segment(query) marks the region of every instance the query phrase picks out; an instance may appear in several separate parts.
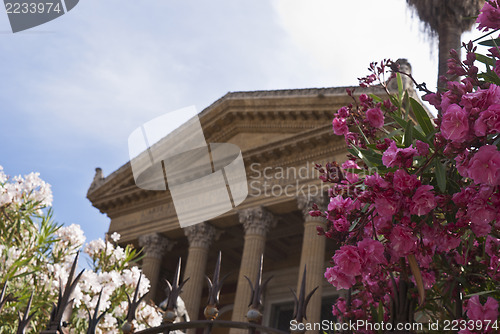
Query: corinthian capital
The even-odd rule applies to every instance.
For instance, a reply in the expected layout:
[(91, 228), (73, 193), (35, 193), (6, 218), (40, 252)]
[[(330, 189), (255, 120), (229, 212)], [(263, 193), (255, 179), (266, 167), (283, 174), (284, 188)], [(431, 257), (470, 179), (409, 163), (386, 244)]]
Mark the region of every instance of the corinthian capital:
[(189, 246), (192, 247), (209, 248), (215, 237), (216, 237), (217, 233), (216, 229), (211, 225), (205, 222), (193, 225), (184, 228), (184, 232), (187, 238), (188, 238)]
[(313, 204), (316, 204), (320, 210), (325, 211), (329, 202), (329, 198), (326, 193), (318, 196), (301, 196), (297, 197), (297, 201), (298, 207), (302, 212), (303, 216), (308, 220), (312, 220), (316, 218), (320, 221), (324, 219), (320, 217), (312, 217), (308, 214), (312, 209)]
[(265, 236), (271, 227), (275, 226), (277, 222), (273, 214), (261, 206), (260, 207), (252, 208), (239, 211), (239, 221), (243, 226), (246, 234), (256, 234)]
[(140, 246), (144, 248), (145, 254), (146, 257), (161, 258), (164, 254), (167, 249), (167, 247), (173, 244), (170, 240), (163, 236), (158, 233), (153, 233), (149, 234), (140, 236), (138, 240)]

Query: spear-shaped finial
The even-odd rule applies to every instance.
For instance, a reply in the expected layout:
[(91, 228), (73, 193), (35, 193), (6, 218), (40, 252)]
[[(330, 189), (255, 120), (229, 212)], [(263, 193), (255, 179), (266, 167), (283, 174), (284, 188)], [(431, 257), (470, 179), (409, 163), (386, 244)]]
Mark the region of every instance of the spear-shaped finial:
[(163, 315), (163, 323), (173, 323), (177, 316), (175, 310), (177, 303), (177, 299), (179, 295), (182, 291), (182, 288), (189, 278), (179, 283), (180, 279), (181, 265), (181, 259), (180, 257), (178, 263), (172, 284), (166, 279), (167, 287), (165, 290), (167, 297), (159, 306), (165, 311)]
[(306, 296), (306, 275), (307, 269), (305, 265), (304, 267), (303, 276), (300, 289), (298, 299), (295, 292), (290, 289), (293, 294), (294, 298), (294, 311), (293, 318), (298, 322), (302, 322), (304, 319), (307, 320), (306, 312), (307, 306), (312, 296), (316, 291), (320, 287), (318, 286), (315, 288)]
[(87, 334), (95, 334), (96, 329), (98, 324), (102, 318), (103, 318), (106, 313), (106, 311), (105, 311), (99, 315), (99, 308), (102, 296), (103, 289), (101, 289), (96, 306), (94, 312), (93, 316), (91, 316), (90, 312), (87, 308), (87, 312), (89, 321), (89, 325), (87, 330)]
[(78, 251), (73, 262), (70, 272), (64, 291), (63, 293), (61, 288), (62, 282), (60, 283), (59, 290), (58, 301), (57, 305), (54, 305), (51, 315), (49, 324), (47, 328), (48, 331), (58, 331), (62, 333), (62, 327), (67, 326), (62, 324), (62, 319), (64, 315), (65, 310), (67, 306), (70, 302), (70, 298), (72, 293), (76, 286), (84, 271), (83, 269), (73, 280), (75, 273), (79, 255)]
[(230, 275), (226, 274), (222, 279), (220, 279), (221, 259), (221, 252), (219, 252), (215, 267), (213, 278), (213, 282), (208, 276), (205, 276), (208, 284), (209, 290), (208, 305), (205, 307), (204, 312), (205, 318), (208, 320), (215, 320), (217, 317), (219, 312), (218, 308), (220, 291), (221, 291), (224, 280)]
[(262, 319), (262, 315), (260, 309), (262, 306), (262, 295), (265, 288), (272, 277), (273, 276), (269, 277), (263, 284), (262, 281), (263, 259), (263, 253), (260, 258), (258, 271), (257, 276), (255, 281), (255, 285), (253, 285), (250, 279), (246, 276), (244, 276), (247, 280), (250, 286), (251, 290), (251, 300), (249, 305), (250, 309), (247, 313), (247, 317), (248, 321), (258, 323)]
[(30, 297), (25, 311), (23, 316), (21, 318), (21, 315), (18, 311), (18, 317), (19, 321), (18, 328), (16, 333), (19, 334), (25, 334), (25, 332), (32, 318), (35, 314), (36, 313), (29, 314), (32, 303), (33, 296), (33, 292), (32, 292)]
[(127, 320), (122, 327), (122, 331), (126, 334), (134, 333), (134, 328), (133, 321), (135, 318), (137, 309), (139, 305), (146, 296), (146, 294), (139, 298), (139, 292), (140, 284), (142, 276), (141, 272), (134, 294), (132, 301), (129, 296), (127, 292), (126, 294), (128, 302), (128, 310), (126, 320)]

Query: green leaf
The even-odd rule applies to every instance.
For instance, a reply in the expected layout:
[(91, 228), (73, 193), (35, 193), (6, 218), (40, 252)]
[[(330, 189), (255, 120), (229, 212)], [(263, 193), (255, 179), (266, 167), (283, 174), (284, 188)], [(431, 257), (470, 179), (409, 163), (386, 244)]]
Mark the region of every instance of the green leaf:
[(442, 193), (446, 191), (446, 181), (445, 168), (443, 164), (440, 161), (436, 160), (435, 161), (435, 170), (436, 178), (438, 186)]
[(430, 135), (429, 134), (434, 132), (434, 128), (430, 119), (427, 113), (420, 103), (414, 99), (410, 97), (410, 103), (413, 111), (417, 119), (418, 124), (420, 125), (425, 134), (426, 135)]
[(400, 102), (401, 103), (403, 96), (403, 84), (402, 80), (401, 75), (400, 73), (397, 73), (397, 77), (398, 93), (398, 99)]
[[(414, 127), (412, 133), (413, 137), (420, 140), (424, 142), (427, 142), (427, 140), (424, 135), (420, 132)], [(408, 123), (412, 121), (405, 121), (401, 118), (393, 114), (393, 115), (390, 116), (403, 128), (406, 128)]]
[(397, 129), (384, 136), (384, 138), (393, 138), (395, 136), (403, 134), (403, 130), (401, 129)]
[(359, 218), (355, 220), (349, 228), (348, 231), (351, 232), (357, 225), (361, 219), (362, 218)]
[(412, 123), (410, 122), (408, 122), (406, 127), (405, 129), (403, 143), (405, 147), (407, 147), (411, 145), (413, 140), (413, 134), (412, 136), (413, 128)]
[(490, 66), (493, 67), (495, 66), (495, 60), (491, 58), (478, 53), (476, 53), (476, 60), (478, 60), (480, 62)]
[(378, 308), (378, 319), (377, 319), (379, 323), (382, 323), (384, 318), (384, 316), (383, 318), (384, 312), (383, 304), (380, 300)]
[(487, 81), (495, 84), (500, 85), (500, 79), (496, 73), (490, 70), (485, 73), (482, 73), (478, 74), (478, 77)]
[(477, 43), (480, 45), (492, 47), (494, 47), (500, 44), (500, 39), (493, 39), (489, 40)]
[(383, 99), (378, 96), (374, 94), (369, 94), (369, 95), (375, 102), (379, 102), (382, 103), (383, 101)]
[(491, 291), (483, 291), (475, 293), (469, 294), (464, 296), (464, 298), (469, 298), (476, 295), (480, 296), (482, 295), (493, 294), (497, 292), (500, 292), (500, 290), (495, 290)]

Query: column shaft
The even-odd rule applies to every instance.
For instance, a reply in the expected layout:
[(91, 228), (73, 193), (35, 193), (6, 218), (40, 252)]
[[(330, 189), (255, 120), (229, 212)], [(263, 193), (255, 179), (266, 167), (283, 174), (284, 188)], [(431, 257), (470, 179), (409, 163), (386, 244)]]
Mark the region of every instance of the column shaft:
[[(276, 221), (271, 213), (262, 207), (258, 207), (239, 211), (239, 220), (243, 225), (245, 234), (244, 239), (244, 243), (240, 268), (239, 273), (232, 317), (232, 321), (246, 321), (246, 315), (251, 296), (251, 289), (245, 277), (246, 276), (255, 284), (255, 280), (259, 269), (260, 257), (264, 254), (266, 239), (266, 235), (269, 229), (276, 224)], [(229, 333), (234, 334), (246, 333), (246, 330), (236, 329), (231, 329)]]
[[(199, 317), (202, 291), (205, 284), (205, 274), (209, 248), (216, 235), (216, 228), (205, 222), (184, 228), (184, 232), (188, 240), (189, 244), (188, 255), (183, 280), (190, 278), (184, 287), (182, 297), (185, 302), (186, 307), (190, 320), (198, 320)], [(188, 329), (187, 334), (193, 334), (197, 331), (194, 329)]]
[(150, 283), (150, 289), (148, 295), (149, 298), (154, 300), (157, 292), (157, 288), (159, 280), (159, 276), (161, 267), (161, 258), (151, 257), (145, 256), (143, 259), (142, 268), (143, 274), (149, 279)]
[[(320, 322), (322, 289), (325, 269), (324, 263), (325, 251), (325, 242), (326, 240), (324, 236), (318, 236), (316, 227), (322, 223), (316, 220), (305, 221), (304, 228), (303, 244), (299, 270), (298, 290), (302, 279), (302, 274), (305, 266), (307, 266), (306, 289), (306, 293), (308, 293), (319, 285), (318, 289), (311, 298), (307, 308), (307, 322)], [(311, 331), (310, 333), (315, 333), (315, 331)]]
[(182, 297), (185, 302), (187, 310), (191, 320), (198, 320), (198, 316), (201, 302), (201, 295), (205, 281), (204, 277), (206, 270), (206, 266), (208, 254), (208, 249), (196, 247), (189, 247), (188, 256), (184, 274), (185, 279), (189, 277), (189, 280), (184, 287)]
[[(311, 209), (314, 202), (321, 207), (325, 205), (326, 198), (322, 197), (309, 198), (308, 196), (303, 198), (298, 198), (298, 207), (302, 210), (304, 218), (304, 231), (297, 287), (297, 291), (299, 291), (303, 273), (304, 267), (307, 267), (306, 286), (306, 294), (318, 287), (317, 291), (313, 295), (310, 300), (306, 310), (307, 320), (303, 320), (312, 323), (318, 323), (321, 319), (321, 311), (322, 289), (324, 278), (325, 267), (324, 263), (325, 259), (325, 252), (326, 238), (317, 234), (317, 226), (324, 226), (324, 218), (320, 217), (313, 217), (308, 214)], [(307, 334), (315, 334), (319, 331), (307, 331)]]
[(160, 278), (159, 276), (162, 263), (162, 258), (169, 244), (173, 244), (169, 240), (158, 233), (152, 233), (139, 237), (139, 243), (142, 248), (143, 246), (144, 257), (142, 261), (142, 272), (150, 280), (150, 289), (148, 294), (148, 298), (154, 301), (156, 301), (158, 283)]
[(246, 275), (253, 282), (255, 281), (258, 271), (258, 267), (261, 255), (264, 253), (265, 247), (265, 237), (261, 235), (245, 235), (244, 240), (244, 244), (242, 257), (238, 279), (236, 294), (232, 318), (233, 321), (247, 321), (245, 316), (248, 310), (248, 306), (250, 302), (251, 290), (247, 280), (245, 278)]

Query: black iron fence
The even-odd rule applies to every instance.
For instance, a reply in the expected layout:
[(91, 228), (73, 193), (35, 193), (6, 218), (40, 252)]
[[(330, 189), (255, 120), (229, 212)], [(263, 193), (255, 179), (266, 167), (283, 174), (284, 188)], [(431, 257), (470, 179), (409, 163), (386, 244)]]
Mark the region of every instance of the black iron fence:
[[(262, 300), (262, 295), (268, 282), (272, 277), (262, 282), (262, 256), (260, 260), (258, 273), (254, 281), (245, 276), (251, 287), (251, 292), (249, 308), (246, 317), (248, 322), (218, 320), (219, 310), (219, 295), (226, 277), (220, 277), (221, 261), (221, 253), (219, 253), (212, 279), (207, 276), (209, 295), (208, 301), (204, 311), (205, 320), (199, 320), (180, 322), (174, 322), (178, 316), (175, 310), (177, 306), (177, 300), (185, 283), (189, 280), (180, 281), (181, 261), (179, 260), (173, 281), (167, 281), (166, 298), (159, 306), (163, 313), (161, 325), (138, 331), (134, 327), (133, 321), (135, 320), (137, 309), (145, 296), (139, 296), (140, 276), (133, 297), (127, 295), (128, 301), (127, 314), (120, 329), (125, 334), (147, 334), (168, 333), (175, 330), (195, 329), (204, 328), (204, 333), (208, 334), (215, 328), (235, 328), (247, 330), (252, 334), (256, 332), (282, 334), (288, 333), (281, 330), (261, 325), (263, 305)], [(76, 269), (78, 258), (77, 254), (72, 265), (64, 291), (60, 286), (57, 304), (53, 308), (46, 329), (40, 334), (64, 334), (71, 324), (63, 321), (64, 314), (71, 305), (71, 296), (84, 271), (76, 275)], [(306, 319), (305, 312), (309, 301), (317, 288), (307, 294), (305, 290), (306, 268), (304, 268), (301, 286), (298, 295), (291, 289), (294, 297), (294, 309), (293, 320), (300, 322)], [(99, 323), (107, 311), (99, 312), (99, 307), (101, 300), (102, 291), (100, 292), (94, 313), (88, 315), (88, 321), (87, 334), (95, 334)], [(34, 314), (30, 312), (32, 297), (31, 295), (23, 316), (19, 316), (17, 334), (25, 334), (29, 328), (31, 320)], [(0, 294), (0, 312), (5, 304), (12, 299), (12, 296), (6, 296), (7, 283), (6, 281)]]

